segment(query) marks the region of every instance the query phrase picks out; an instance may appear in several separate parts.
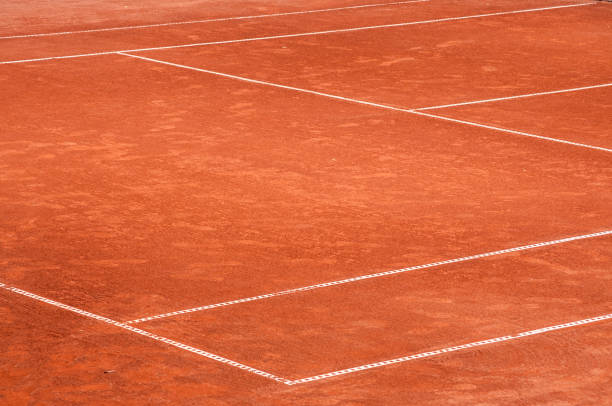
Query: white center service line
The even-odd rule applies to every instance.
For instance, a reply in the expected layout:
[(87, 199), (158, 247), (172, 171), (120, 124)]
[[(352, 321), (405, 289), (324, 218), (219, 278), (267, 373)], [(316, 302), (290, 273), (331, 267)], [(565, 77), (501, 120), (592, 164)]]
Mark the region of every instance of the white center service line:
[(217, 45), (277, 39), (322, 35), (369, 30), (435, 23), (473, 19), (488, 17), (535, 12), (594, 5), (594, 1), (587, 3), (583, 3), (536, 8), (474, 15), (409, 22), (381, 25), (367, 26), (330, 30), (259, 37), (220, 41), (183, 44), (123, 50), (108, 51), (69, 55), (37, 58), (6, 61), (0, 62), (0, 65), (66, 59), (86, 57), (113, 54), (122, 52), (127, 53), (194, 47), (213, 45)]
[(394, 6), (415, 3), (427, 2), (431, 0), (411, 0), (409, 1), (402, 1), (387, 3), (380, 3), (331, 8), (310, 10), (290, 12), (265, 14), (257, 15), (228, 17), (176, 22), (126, 26), (81, 30), (69, 31), (46, 33), (0, 36), (0, 40), (5, 39), (11, 39), (41, 37), (56, 36), (87, 33), (139, 29), (160, 27), (180, 25), (186, 25), (207, 23), (240, 20), (259, 19), (264, 18), (288, 16), (330, 12), (357, 9)]
[(404, 273), (406, 272), (432, 268), (455, 263), (470, 261), (483, 258), (528, 250), (548, 246), (586, 239), (606, 236), (612, 234), (612, 230), (599, 232), (532, 244), (478, 254), (420, 265), (377, 273), (363, 275), (345, 279), (327, 282), (281, 291), (249, 297), (202, 306), (179, 310), (161, 314), (144, 317), (129, 321), (124, 322), (124, 324), (133, 324), (207, 310), (215, 308), (256, 301), (308, 291), (371, 279)]

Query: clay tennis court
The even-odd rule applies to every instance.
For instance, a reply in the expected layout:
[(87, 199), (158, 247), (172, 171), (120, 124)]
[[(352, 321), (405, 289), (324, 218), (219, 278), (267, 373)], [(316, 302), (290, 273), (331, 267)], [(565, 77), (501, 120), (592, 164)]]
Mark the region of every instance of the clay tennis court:
[(424, 0), (404, 1), (330, 0), (56, 1), (32, 0), (0, 3), (0, 383), (1, 405), (612, 405), (612, 2), (575, 0)]

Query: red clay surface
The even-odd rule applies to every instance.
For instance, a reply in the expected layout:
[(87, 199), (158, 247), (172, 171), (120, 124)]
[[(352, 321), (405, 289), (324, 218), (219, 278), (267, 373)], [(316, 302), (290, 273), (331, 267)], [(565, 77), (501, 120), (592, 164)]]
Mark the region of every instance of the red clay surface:
[(2, 90), (13, 103), (3, 115), (3, 125), (14, 130), (3, 137), (2, 190), (5, 282), (108, 316), (127, 319), (347, 277), (611, 229), (610, 158), (605, 154), (480, 129), (237, 81), (118, 56), (105, 56), (92, 59), (4, 67), (11, 79)]
[[(117, 55), (0, 66), (0, 124), (0, 282), (108, 317), (123, 320), (354, 276), (612, 229), (610, 154), (214, 76)], [(611, 327), (608, 321), (299, 386), (290, 387), (0, 289), (0, 401), (12, 405), (166, 404), (187, 405), (301, 404), (370, 405), (610, 404)], [(138, 325), (192, 345), (293, 378), (610, 313), (610, 240), (608, 236), (230, 307)], [(610, 6), (600, 4), (538, 13), (294, 39), (141, 53), (152, 57), (345, 96), (410, 108), (604, 83), (612, 77), (608, 61)], [(435, 0), (403, 6), (226, 23), (28, 40), (2, 40), (2, 60), (139, 44), (151, 46), (182, 41), (235, 38), (403, 21), (407, 11), (415, 20), (562, 4), (540, 1), (490, 2)], [(15, 19), (1, 33), (43, 32), (364, 4), (351, 1), (249, 2), (239, 10), (218, 2), (183, 2), (159, 5), (153, 13), (119, 2), (63, 2), (48, 14), (46, 1), (4, 6)], [(609, 91), (588, 91), (588, 95), (568, 94), (440, 110), (444, 113), (545, 135), (607, 146), (604, 136), (609, 127)]]

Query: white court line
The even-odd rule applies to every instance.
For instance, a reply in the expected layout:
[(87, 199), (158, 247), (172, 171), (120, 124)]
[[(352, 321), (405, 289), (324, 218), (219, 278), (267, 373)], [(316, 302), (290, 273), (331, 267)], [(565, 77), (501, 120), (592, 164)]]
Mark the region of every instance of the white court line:
[(320, 92), (253, 79), (185, 65), (174, 63), (152, 58), (121, 52), (117, 52), (117, 54), (152, 62), (175, 67), (219, 76), (232, 79), (263, 85), (311, 94), (348, 102), (396, 111), (404, 112), (468, 125), (519, 135), (576, 146), (608, 152), (612, 152), (612, 150), (607, 148), (585, 144), (549, 137), (542, 136), (478, 123), (455, 119), (423, 112), (413, 109), (407, 109), (376, 103)]
[(182, 25), (199, 24), (204, 23), (254, 19), (259, 19), (263, 18), (287, 16), (328, 12), (355, 9), (383, 7), (431, 1), (429, 0), (411, 0), (409, 1), (403, 1), (388, 3), (380, 3), (360, 5), (332, 8), (310, 10), (290, 12), (243, 16), (228, 17), (188, 21), (138, 25), (93, 29), (69, 31), (47, 33), (14, 35), (6, 36), (0, 36), (0, 40), (5, 39), (12, 39), (38, 37), (56, 36), (85, 33), (126, 30), (149, 28)]
[(132, 324), (186, 314), (221, 307), (261, 300), (265, 299), (334, 286), (370, 279), (398, 274), (418, 270), (436, 267), (444, 265), (474, 260), (487, 257), (528, 250), (531, 249), (591, 238), (600, 237), (612, 234), (612, 230), (571, 237), (521, 246), (484, 253), (415, 266), (408, 267), (400, 269), (365, 275), (334, 281), (316, 284), (282, 291), (239, 299), (208, 305), (175, 311), (162, 314), (139, 318), (134, 320), (124, 322), (124, 324)]
[(0, 282), (0, 288), (4, 289), (13, 293), (21, 295), (62, 309), (118, 327), (163, 343), (219, 362), (223, 364), (232, 366), (263, 377), (282, 383), (288, 384), (290, 380), (257, 369), (215, 354), (172, 340), (126, 324), (71, 306), (43, 297), (15, 287), (10, 287)]
[(605, 83), (596, 85), (574, 88), (540, 92), (536, 93), (524, 94), (512, 96), (472, 101), (449, 104), (419, 108), (411, 109), (417, 111), (422, 111), (435, 109), (439, 109), (469, 105), (502, 101), (526, 98), (544, 95), (549, 95), (570, 92), (574, 92), (592, 89), (601, 88), (612, 86), (612, 83)]
[(594, 5), (593, 2), (575, 4), (509, 11), (458, 17), (453, 17), (419, 21), (392, 24), (369, 26), (312, 32), (259, 37), (231, 40), (185, 44), (124, 50), (107, 51), (83, 54), (79, 54), (38, 58), (7, 61), (0, 62), (0, 65), (64, 59), (116, 54), (122, 52), (126, 53), (172, 49), (237, 43), (266, 40), (333, 34), (387, 28), (453, 21), (496, 16), (535, 12), (560, 9), (564, 8)]
[(533, 134), (520, 131), (512, 130), (500, 127), (483, 124), (464, 120), (450, 118), (445, 116), (436, 115), (415, 110), (414, 109), (411, 113), (420, 115), (451, 122), (459, 123), (471, 126), (493, 130), (518, 135), (565, 144), (607, 152), (612, 152), (612, 149), (581, 143), (569, 141), (562, 139), (543, 136)]
[(612, 313), (571, 322), (528, 331), (484, 340), (446, 348), (411, 355), (349, 368), (309, 377), (293, 380), (285, 384), (292, 385), (301, 384), (330, 378), (334, 377), (381, 367), (389, 365), (401, 363), (412, 360), (425, 358), (457, 351), (513, 340), (573, 327), (582, 326), (588, 324), (612, 319)]

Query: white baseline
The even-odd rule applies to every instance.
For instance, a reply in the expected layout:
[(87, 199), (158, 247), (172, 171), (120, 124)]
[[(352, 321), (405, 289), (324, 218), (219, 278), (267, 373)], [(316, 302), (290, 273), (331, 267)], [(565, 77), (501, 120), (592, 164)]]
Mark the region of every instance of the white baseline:
[(329, 287), (371, 279), (399, 274), (407, 272), (437, 267), (450, 264), (469, 261), (499, 255), (523, 251), (531, 249), (549, 246), (586, 239), (606, 236), (612, 234), (612, 230), (608, 230), (600, 232), (526, 245), (457, 258), (399, 269), (364, 275), (291, 289), (244, 298), (169, 312), (161, 314), (144, 317), (129, 321), (125, 321), (124, 324), (131, 324), (144, 322), (196, 312), (238, 304), (261, 300)]
[(408, 1), (403, 1), (387, 3), (378, 3), (341, 7), (290, 12), (275, 13), (256, 15), (227, 17), (175, 22), (113, 27), (81, 30), (32, 34), (25, 34), (5, 36), (0, 36), (0, 40), (5, 39), (11, 39), (41, 37), (56, 36), (87, 33), (139, 29), (181, 25), (201, 24), (206, 23), (239, 20), (260, 19), (264, 18), (277, 17), (296, 15), (320, 13), (356, 9), (394, 6), (414, 3), (427, 2), (431, 0), (412, 0)]
[(114, 54), (121, 52), (129, 53), (160, 50), (227, 44), (256, 41), (322, 35), (370, 30), (385, 28), (401, 27), (413, 25), (436, 23), (497, 16), (518, 14), (560, 9), (572, 7), (577, 7), (595, 5), (594, 1), (587, 3), (583, 3), (536, 8), (474, 15), (409, 22), (392, 24), (369, 26), (310, 32), (259, 37), (220, 41), (194, 43), (174, 45), (122, 50), (96, 52), (83, 54), (78, 54), (27, 59), (4, 61), (0, 62), (0, 65), (5, 64), (13, 64), (54, 60), (58, 60)]

